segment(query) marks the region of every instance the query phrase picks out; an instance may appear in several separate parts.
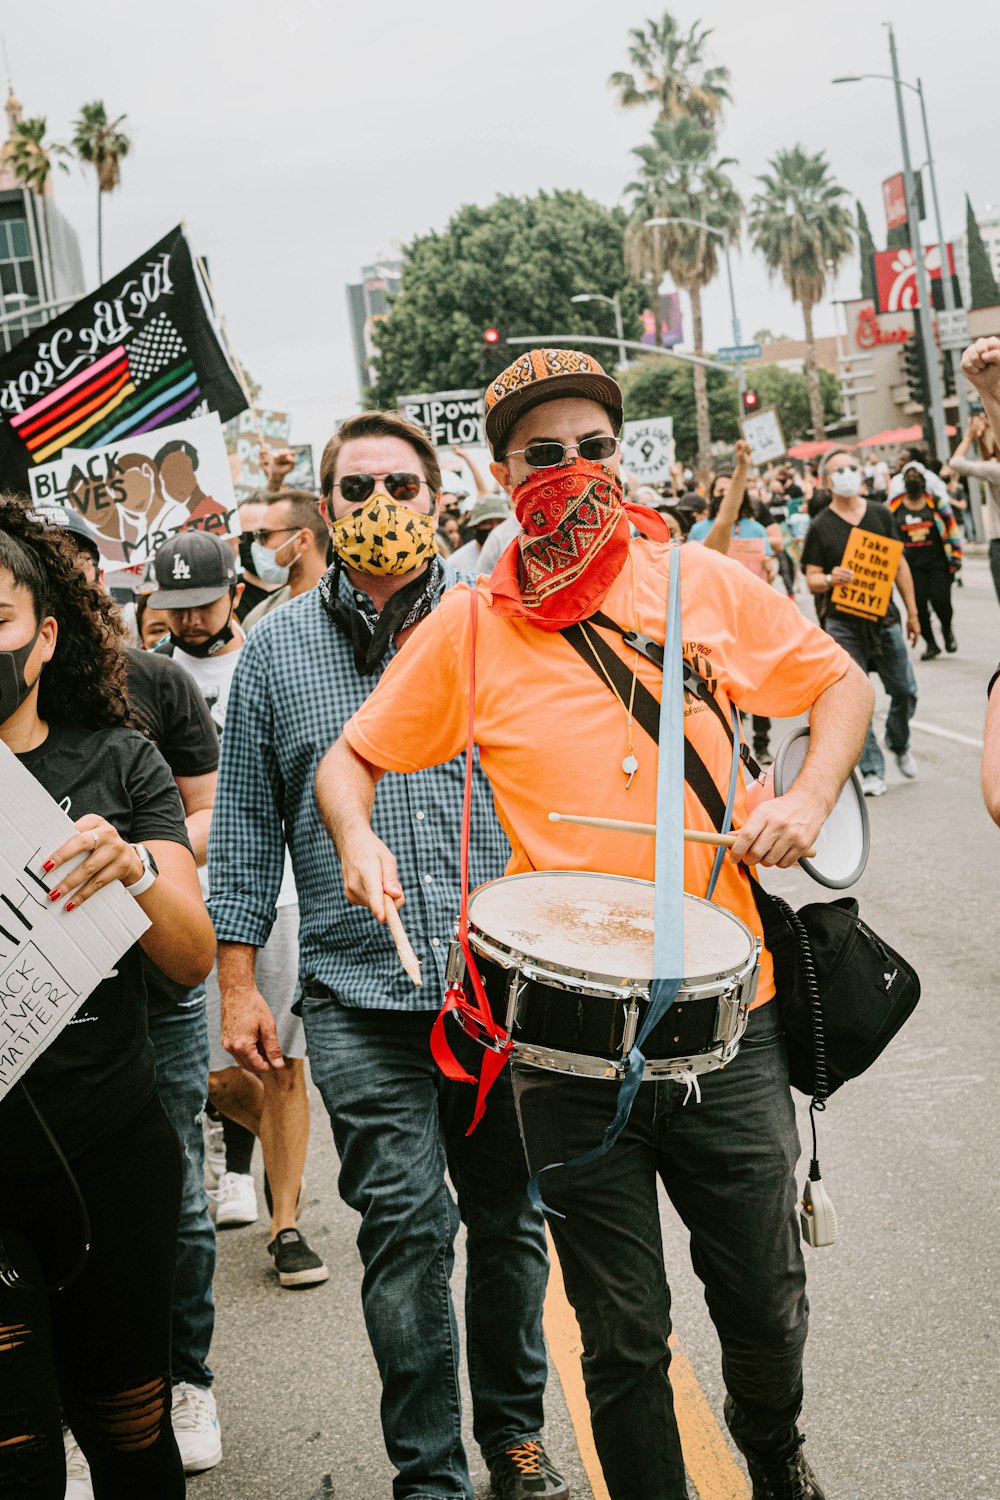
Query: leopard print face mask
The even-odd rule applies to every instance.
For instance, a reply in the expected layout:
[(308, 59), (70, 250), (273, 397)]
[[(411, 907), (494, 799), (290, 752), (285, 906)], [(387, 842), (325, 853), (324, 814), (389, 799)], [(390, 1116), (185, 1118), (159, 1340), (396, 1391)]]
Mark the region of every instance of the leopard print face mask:
[(379, 576), (398, 576), (412, 572), (435, 555), (436, 520), (435, 516), (417, 511), (392, 499), (384, 492), (376, 492), (367, 501), (331, 526), (331, 537), (334, 550), (347, 566), (363, 573)]

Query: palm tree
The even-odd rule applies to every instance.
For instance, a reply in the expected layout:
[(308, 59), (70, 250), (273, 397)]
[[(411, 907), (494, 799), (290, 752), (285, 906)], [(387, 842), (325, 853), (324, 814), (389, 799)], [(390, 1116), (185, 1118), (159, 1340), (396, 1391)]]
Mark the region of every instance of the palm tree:
[(610, 76), (608, 85), (618, 92), (620, 105), (627, 108), (650, 103), (657, 103), (660, 120), (673, 121), (686, 115), (706, 126), (715, 125), (723, 102), (729, 102), (729, 70), (724, 66), (706, 67), (704, 55), (706, 43), (712, 31), (695, 23), (683, 34), (672, 14), (665, 12), (659, 21), (648, 20), (645, 28), (630, 29), (629, 60), (636, 73), (617, 71)]
[(755, 196), (749, 210), (749, 225), (754, 244), (763, 256), (773, 278), (781, 274), (793, 299), (802, 305), (807, 347), (806, 365), (814, 439), (823, 440), (825, 433), (822, 398), (816, 359), (812, 317), (814, 307), (824, 296), (828, 274), (833, 273), (852, 248), (853, 218), (841, 201), (846, 191), (833, 180), (823, 152), (810, 155), (798, 146), (778, 152), (768, 164), (771, 171), (757, 178), (764, 190)]
[[(684, 115), (674, 122), (661, 119), (654, 123), (651, 143), (634, 149), (640, 163), (640, 177), (626, 188), (633, 201), (625, 239), (626, 259), (632, 275), (651, 281), (655, 292), (665, 271), (690, 296), (694, 352), (703, 355), (702, 289), (715, 278), (719, 267), (719, 251), (725, 237), (732, 243), (738, 239), (743, 204), (726, 169), (734, 164), (732, 158), (714, 158), (714, 133)], [(695, 365), (694, 378), (699, 468), (705, 472), (711, 464), (711, 437), (705, 367)], [(682, 218), (698, 221), (698, 226), (675, 224), (647, 227), (647, 219)]]
[(35, 194), (39, 200), (44, 229), (48, 262), (51, 269), (51, 248), (49, 228), (47, 195), (52, 169), (57, 164), (63, 172), (69, 169), (64, 158), (71, 156), (69, 148), (59, 143), (46, 140), (47, 121), (44, 117), (18, 119), (12, 124), (10, 137), (3, 147), (3, 157), (10, 167), (16, 180)]
[(104, 282), (102, 209), (103, 195), (112, 192), (120, 183), (120, 162), (129, 152), (132, 142), (122, 128), (126, 120), (124, 115), (110, 121), (102, 100), (83, 105), (74, 126), (73, 147), (79, 160), (95, 167), (98, 183), (98, 280)]

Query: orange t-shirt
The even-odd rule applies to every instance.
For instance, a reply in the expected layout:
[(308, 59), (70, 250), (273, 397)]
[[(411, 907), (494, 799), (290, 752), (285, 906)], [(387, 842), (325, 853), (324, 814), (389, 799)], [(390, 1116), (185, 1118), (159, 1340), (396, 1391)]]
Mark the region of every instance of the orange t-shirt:
[[(491, 613), (487, 579), (479, 587), (475, 737), (513, 853), (507, 874), (536, 870), (580, 870), (654, 879), (654, 838), (548, 822), (549, 811), (655, 823), (658, 749), (636, 722), (632, 740), (639, 769), (626, 792), (627, 721), (625, 711), (608, 686), (561, 635)], [(804, 618), (792, 600), (773, 591), (742, 566), (705, 547), (689, 545), (680, 554), (683, 654), (707, 680), (728, 718), (729, 703), (762, 716), (791, 717), (803, 712), (848, 669), (849, 657), (827, 634)], [(465, 748), (468, 719), (470, 601), (467, 586), (447, 590), (437, 608), (422, 622), (343, 732), (354, 750), (376, 767), (403, 773), (448, 761)], [(636, 627), (659, 643), (664, 642), (669, 547), (639, 538), (631, 543), (638, 622), (633, 609), (631, 567), (626, 563), (600, 609), (627, 630)], [(721, 724), (706, 703), (685, 697), (685, 732), (725, 800), (731, 771), (732, 749)], [(726, 859), (713, 899), (739, 916), (758, 937), (763, 935), (747, 877)], [(685, 890), (704, 898), (715, 853), (713, 847), (685, 844)], [(711, 821), (690, 786), (685, 786), (685, 827), (711, 830)], [(663, 673), (640, 654), (637, 677), (659, 701)], [(772, 963), (764, 952), (756, 1004), (774, 995)], [(634, 657), (617, 634), (588, 625), (632, 667)], [(744, 780), (739, 777), (733, 823), (739, 829), (746, 813)]]

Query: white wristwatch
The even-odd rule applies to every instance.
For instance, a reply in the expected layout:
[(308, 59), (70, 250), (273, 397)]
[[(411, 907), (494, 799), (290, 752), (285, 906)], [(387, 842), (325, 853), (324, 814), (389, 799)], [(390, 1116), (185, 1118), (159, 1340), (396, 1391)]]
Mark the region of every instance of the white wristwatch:
[(148, 891), (158, 878), (158, 870), (152, 856), (144, 844), (138, 842), (132, 846), (140, 858), (143, 868), (143, 873), (137, 881), (123, 888), (134, 897), (138, 896)]

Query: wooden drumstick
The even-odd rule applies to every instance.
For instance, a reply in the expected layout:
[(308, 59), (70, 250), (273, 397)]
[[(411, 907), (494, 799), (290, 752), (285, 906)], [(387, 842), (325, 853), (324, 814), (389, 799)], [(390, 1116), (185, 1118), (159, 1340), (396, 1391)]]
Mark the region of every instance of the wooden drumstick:
[[(611, 831), (651, 836), (656, 834), (656, 825), (606, 818), (571, 815), (550, 812), (547, 819), (551, 822), (562, 822), (578, 826), (592, 827)], [(736, 843), (737, 833), (723, 834), (698, 830), (683, 829), (683, 837), (686, 842), (730, 848)], [(815, 859), (817, 852), (815, 847), (805, 850), (801, 857)]]
[(385, 904), (387, 924), (395, 945), (402, 966), (416, 987), (422, 987), (422, 979), (420, 962), (412, 947), (395, 903), (387, 896)]

